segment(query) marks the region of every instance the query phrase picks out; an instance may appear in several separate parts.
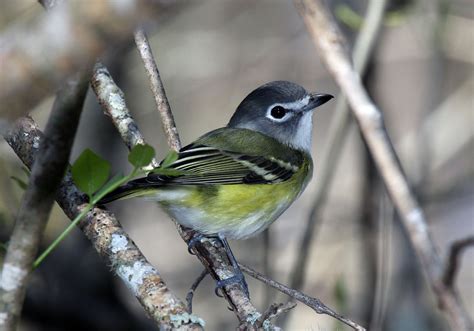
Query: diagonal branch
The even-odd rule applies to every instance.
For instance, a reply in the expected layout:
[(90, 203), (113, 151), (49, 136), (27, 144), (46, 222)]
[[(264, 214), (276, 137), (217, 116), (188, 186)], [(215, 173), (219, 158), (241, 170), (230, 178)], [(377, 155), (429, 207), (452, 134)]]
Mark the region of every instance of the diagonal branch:
[[(140, 131), (129, 110), (126, 104), (124, 94), (121, 89), (117, 86), (106, 67), (101, 62), (95, 63), (93, 75), (91, 79), (91, 86), (95, 93), (99, 102), (105, 113), (110, 119), (120, 134), (123, 141), (129, 150), (139, 144), (144, 145), (145, 141), (144, 137)], [(150, 167), (144, 170), (150, 170), (158, 165), (157, 161), (153, 159)]]
[(143, 29), (137, 29), (134, 35), (137, 48), (144, 63), (144, 66), (150, 82), (150, 87), (156, 103), (157, 109), (160, 114), (164, 131), (168, 140), (168, 144), (173, 150), (178, 151), (181, 147), (179, 136), (167, 97), (164, 88), (150, 45)]
[(346, 96), (359, 126), (361, 132), (365, 139), (383, 180), (419, 260), (427, 275), (433, 290), (438, 298), (452, 328), (456, 330), (468, 330), (472, 327), (469, 318), (456, 293), (446, 287), (442, 281), (442, 263), (430, 234), (423, 211), (408, 184), (390, 140), (385, 129), (381, 112), (367, 94), (362, 84), (361, 79), (354, 68), (346, 51), (344, 40), (322, 0), (295, 0), (296, 5), (319, 52), (327, 67)]
[(291, 297), (303, 303), (314, 310), (317, 314), (325, 314), (330, 316), (340, 321), (353, 328), (354, 330), (365, 331), (365, 328), (359, 325), (355, 322), (349, 319), (338, 314), (318, 299), (309, 296), (297, 290), (288, 287), (280, 283), (265, 276), (243, 264), (239, 264), (240, 268), (246, 273), (252, 277), (276, 289), (281, 292), (286, 294)]
[[(298, 250), (299, 254), (291, 270), (290, 287), (296, 289), (302, 287), (309, 254), (309, 247), (316, 235), (318, 222), (322, 222), (318, 218), (322, 208), (325, 203), (331, 182), (336, 169), (335, 165), (342, 151), (342, 148), (351, 123), (350, 113), (345, 95), (341, 94), (337, 99), (336, 105), (333, 118), (330, 124), (326, 141), (321, 157), (321, 162), (318, 173), (318, 183), (313, 198), (313, 203), (307, 221), (301, 242)], [(368, 4), (366, 18), (354, 46), (353, 57), (355, 69), (362, 75), (364, 73), (379, 31), (382, 24), (385, 5), (387, 0), (371, 0)]]
[[(27, 284), (43, 233), (49, 217), (59, 185), (67, 166), (71, 149), (74, 139), (87, 90), (88, 75), (82, 74), (68, 80), (64, 87), (58, 93), (45, 130), (44, 140), (35, 142), (39, 148), (38, 157), (31, 167), (32, 172), (17, 215), (13, 232), (10, 239), (1, 274), (0, 289), (0, 328), (6, 330), (15, 330), (21, 313), (26, 290)], [(4, 138), (10, 143), (16, 143), (10, 139), (15, 137), (8, 133)]]
[[(187, 312), (185, 304), (169, 290), (158, 272), (146, 259), (138, 248), (124, 231), (112, 213), (95, 206), (79, 224), (81, 230), (91, 242), (98, 253), (122, 280), (138, 299), (146, 311), (156, 322), (161, 329), (194, 330), (201, 330), (204, 323), (201, 319)], [(27, 167), (31, 167), (35, 158), (38, 154), (38, 144), (45, 137), (31, 118), (22, 118), (16, 122), (16, 126), (6, 137), (7, 141)], [(56, 198), (57, 202), (70, 219), (74, 219), (89, 203), (86, 198), (73, 183), (69, 170), (61, 183)]]

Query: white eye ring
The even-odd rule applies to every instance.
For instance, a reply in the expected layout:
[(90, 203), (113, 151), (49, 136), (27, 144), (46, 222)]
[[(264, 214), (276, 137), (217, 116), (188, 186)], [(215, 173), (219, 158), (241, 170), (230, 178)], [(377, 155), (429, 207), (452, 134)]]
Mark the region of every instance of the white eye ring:
[[(292, 112), (281, 105), (279, 104), (274, 104), (268, 108), (266, 116), (269, 119), (275, 122), (281, 123), (287, 120), (291, 117), (292, 113)], [(279, 117), (281, 113), (282, 112), (283, 112), (283, 116)]]

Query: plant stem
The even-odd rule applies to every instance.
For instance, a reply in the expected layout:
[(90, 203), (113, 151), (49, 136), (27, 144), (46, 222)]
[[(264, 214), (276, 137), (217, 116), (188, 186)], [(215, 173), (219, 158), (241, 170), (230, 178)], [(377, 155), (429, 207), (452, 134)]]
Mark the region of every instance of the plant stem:
[(132, 178), (136, 176), (140, 169), (135, 168), (130, 174), (124, 177), (115, 183), (108, 189), (104, 191), (99, 191), (99, 193), (95, 195), (90, 198), (90, 202), (74, 219), (62, 233), (56, 238), (38, 258), (34, 261), (33, 265), (33, 269), (36, 269), (42, 262), (61, 242), (72, 230), (85, 215), (93, 208), (95, 204), (99, 201), (107, 194), (128, 181)]

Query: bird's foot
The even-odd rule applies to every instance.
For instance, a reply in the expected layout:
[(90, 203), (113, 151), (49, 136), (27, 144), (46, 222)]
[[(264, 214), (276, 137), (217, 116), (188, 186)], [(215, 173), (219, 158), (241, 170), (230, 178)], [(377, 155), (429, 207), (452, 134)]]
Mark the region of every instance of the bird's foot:
[(203, 240), (206, 236), (202, 234), (195, 234), (189, 241), (187, 244), (188, 244), (188, 250), (189, 254), (194, 255), (195, 255), (193, 251), (192, 251), (195, 246)]
[(239, 284), (246, 294), (248, 298), (249, 297), (250, 297), (247, 283), (243, 274), (240, 269), (235, 270), (234, 268), (234, 276), (222, 280), (218, 280), (216, 283), (215, 294), (220, 297), (222, 297), (221, 291), (222, 292), (224, 287), (235, 284)]

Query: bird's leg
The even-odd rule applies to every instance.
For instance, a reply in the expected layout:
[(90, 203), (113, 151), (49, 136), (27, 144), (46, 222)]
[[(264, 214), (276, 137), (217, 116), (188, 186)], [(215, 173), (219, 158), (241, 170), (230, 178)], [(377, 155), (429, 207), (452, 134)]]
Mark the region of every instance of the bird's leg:
[(218, 280), (216, 283), (216, 290), (215, 288), (216, 295), (221, 296), (218, 291), (224, 287), (236, 283), (240, 284), (246, 293), (249, 298), (249, 293), (247, 284), (243, 274), (238, 265), (238, 263), (226, 239), (223, 235), (214, 236), (204, 235), (197, 232), (188, 242), (188, 252), (193, 255), (192, 249), (205, 238), (212, 238), (219, 239), (222, 243), (234, 270), (234, 276), (223, 280)]
[(226, 279), (217, 281), (216, 288), (216, 294), (219, 295), (218, 290), (226, 286), (237, 283), (241, 285), (245, 292), (248, 297), (250, 297), (247, 284), (245, 278), (231, 249), (226, 238), (220, 234), (218, 239), (220, 239), (225, 249), (229, 259), (234, 269), (234, 276)]
[(192, 251), (192, 250), (196, 245), (202, 241), (202, 239), (206, 238), (208, 237), (200, 233), (196, 233), (188, 242), (187, 244), (188, 246), (188, 250), (189, 254), (194, 255), (194, 254)]

